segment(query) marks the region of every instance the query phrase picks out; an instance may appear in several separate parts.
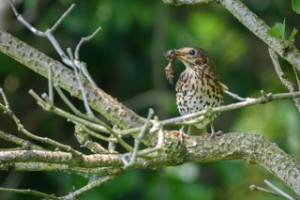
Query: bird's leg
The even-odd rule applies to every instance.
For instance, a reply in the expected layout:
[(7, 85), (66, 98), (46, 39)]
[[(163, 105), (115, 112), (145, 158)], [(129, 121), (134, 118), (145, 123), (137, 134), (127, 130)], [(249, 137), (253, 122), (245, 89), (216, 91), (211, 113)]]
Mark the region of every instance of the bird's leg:
[(213, 138), (214, 138), (215, 134), (214, 127), (213, 128), (213, 123), (211, 121), (210, 125), (211, 131), (210, 137)]
[(216, 132), (215, 131), (213, 126), (213, 122), (211, 122), (210, 125), (211, 130), (211, 134), (210, 137), (213, 138), (216, 136), (220, 136), (224, 133), (220, 130)]
[(182, 126), (179, 131), (179, 138), (182, 145), (184, 143), (184, 139), (186, 136), (186, 134), (184, 132), (184, 126)]

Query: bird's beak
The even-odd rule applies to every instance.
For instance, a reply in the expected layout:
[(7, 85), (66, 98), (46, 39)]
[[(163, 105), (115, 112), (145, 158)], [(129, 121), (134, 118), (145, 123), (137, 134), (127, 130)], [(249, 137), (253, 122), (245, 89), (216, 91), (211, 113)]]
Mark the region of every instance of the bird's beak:
[(170, 60), (171, 59), (177, 58), (180, 59), (185, 57), (187, 55), (182, 51), (181, 51), (178, 49), (172, 49), (174, 50), (170, 50), (165, 53), (165, 57)]

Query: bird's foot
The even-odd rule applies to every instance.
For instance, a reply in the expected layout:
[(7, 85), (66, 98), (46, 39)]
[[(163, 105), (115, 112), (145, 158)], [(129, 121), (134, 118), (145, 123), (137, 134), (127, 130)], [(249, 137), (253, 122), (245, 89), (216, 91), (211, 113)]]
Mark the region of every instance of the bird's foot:
[(220, 131), (214, 132), (214, 131), (210, 133), (210, 137), (209, 135), (211, 141), (213, 139), (216, 137), (221, 136), (224, 134), (223, 131), (219, 130)]
[(183, 144), (186, 137), (187, 139), (188, 135), (184, 132), (184, 129), (183, 131), (184, 127), (179, 128), (181, 129), (175, 131), (171, 131), (171, 134), (176, 135), (174, 136), (179, 137), (180, 144)]

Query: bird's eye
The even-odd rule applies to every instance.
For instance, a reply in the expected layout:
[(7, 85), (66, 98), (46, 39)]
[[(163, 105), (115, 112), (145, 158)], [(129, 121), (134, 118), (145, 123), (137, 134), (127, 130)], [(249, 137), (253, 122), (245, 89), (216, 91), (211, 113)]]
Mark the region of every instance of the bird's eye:
[(194, 56), (196, 53), (196, 51), (192, 49), (192, 50), (189, 51), (189, 55)]

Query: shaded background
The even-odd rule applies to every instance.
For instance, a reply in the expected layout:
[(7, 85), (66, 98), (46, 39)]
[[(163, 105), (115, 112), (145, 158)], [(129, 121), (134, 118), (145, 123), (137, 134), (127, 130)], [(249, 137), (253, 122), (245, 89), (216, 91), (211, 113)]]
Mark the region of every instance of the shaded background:
[[(223, 81), (232, 91), (242, 96), (257, 97), (261, 89), (270, 92), (286, 92), (275, 73), (269, 57), (267, 47), (224, 9), (221, 5), (215, 4), (176, 7), (165, 5), (160, 1), (133, 0), (129, 1), (119, 0), (85, 1), (50, 0), (31, 1), (19, 2), (18, 10), (38, 29), (44, 30), (52, 25), (73, 1), (77, 5), (75, 9), (54, 34), (63, 48), (70, 47), (74, 49), (80, 38), (93, 32), (98, 26), (102, 27), (101, 33), (81, 49), (81, 59), (87, 63), (89, 70), (98, 86), (144, 117), (150, 107), (154, 108), (161, 120), (179, 115), (176, 108), (174, 87), (166, 81), (164, 67), (168, 64), (162, 55), (166, 50), (190, 45), (204, 48), (215, 62), (219, 73)], [(162, 199), (247, 200), (257, 200), (280, 199), (257, 192), (252, 192), (248, 189), (251, 184), (263, 185), (263, 179), (268, 179), (283, 187), (274, 177), (257, 165), (251, 165), (241, 161), (226, 161), (222, 162), (202, 164), (188, 163), (181, 166), (157, 168), (152, 170), (137, 170), (131, 171), (83, 195), (78, 199)], [(73, 126), (61, 118), (45, 112), (38, 107), (35, 102), (28, 94), (28, 89), (34, 89), (38, 94), (47, 91), (47, 80), (17, 63), (5, 55), (0, 54), (0, 86), (4, 88), (12, 108), (29, 130), (38, 135), (50, 137), (62, 142), (78, 146), (73, 136)], [(300, 122), (299, 114), (290, 99), (224, 113), (215, 121), (215, 129), (224, 131), (245, 132), (262, 134), (299, 160)], [(87, 178), (72, 174), (25, 172), (0, 173), (1, 187), (30, 188), (62, 195), (69, 191), (82, 186), (87, 182)], [(293, 27), (300, 28), (299, 15), (292, 12), (289, 1), (276, 0), (254, 1), (243, 1), (270, 25), (281, 22), (285, 17), (289, 32)], [(60, 60), (47, 40), (33, 35), (15, 20), (10, 9), (4, 6), (5, 1), (0, 1), (0, 27), (54, 58)], [(0, 129), (20, 136), (11, 119), (0, 113)], [(0, 193), (1, 199), (35, 199), (35, 197), (5, 193)], [(175, 62), (176, 78), (184, 68), (181, 63)], [(283, 61), (283, 67), (286, 72), (291, 73), (290, 66)], [(0, 140), (1, 148), (11, 147)], [(226, 103), (235, 102), (231, 98), (225, 98)], [(299, 46), (299, 33), (296, 37), (296, 46)]]

